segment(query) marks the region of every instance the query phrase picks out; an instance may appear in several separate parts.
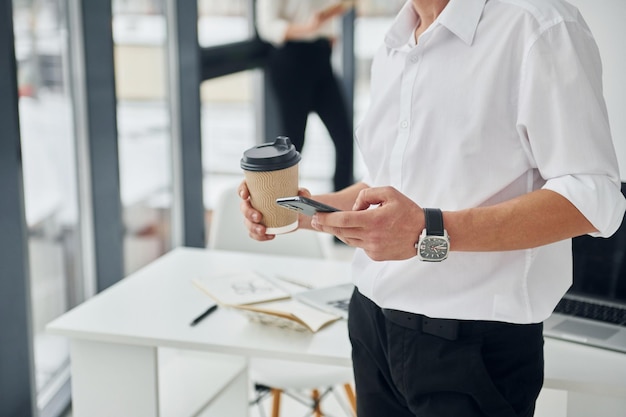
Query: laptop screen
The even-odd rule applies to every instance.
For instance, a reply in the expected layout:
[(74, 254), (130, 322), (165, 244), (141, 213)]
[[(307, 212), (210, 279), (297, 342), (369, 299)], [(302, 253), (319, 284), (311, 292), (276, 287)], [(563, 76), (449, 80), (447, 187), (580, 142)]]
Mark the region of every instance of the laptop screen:
[[(587, 235), (574, 238), (572, 243), (573, 249), (573, 284), (568, 292), (576, 295), (593, 297), (626, 305), (626, 221), (623, 221), (618, 231), (609, 238), (594, 238)], [(626, 195), (626, 183), (622, 183), (622, 193)]]

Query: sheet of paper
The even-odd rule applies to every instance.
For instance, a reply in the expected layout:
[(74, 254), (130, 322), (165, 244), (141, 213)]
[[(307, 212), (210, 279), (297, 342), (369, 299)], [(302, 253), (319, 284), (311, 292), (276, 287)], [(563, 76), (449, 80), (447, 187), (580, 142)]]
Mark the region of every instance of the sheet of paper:
[(196, 279), (192, 282), (219, 303), (227, 305), (243, 305), (281, 299), (289, 298), (290, 294), (285, 290), (256, 272), (252, 271), (245, 271), (217, 276), (208, 276), (200, 279)]

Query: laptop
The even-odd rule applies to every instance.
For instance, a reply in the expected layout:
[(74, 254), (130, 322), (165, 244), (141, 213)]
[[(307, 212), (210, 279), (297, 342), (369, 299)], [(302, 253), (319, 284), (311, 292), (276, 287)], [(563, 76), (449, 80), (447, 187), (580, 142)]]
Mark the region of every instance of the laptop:
[(348, 317), (348, 307), (354, 288), (353, 283), (341, 284), (315, 289), (305, 291), (294, 294), (293, 297), (306, 304), (332, 314), (335, 314), (345, 319)]
[[(614, 235), (607, 239), (582, 236), (574, 238), (572, 243), (574, 267), (573, 284), (544, 325), (544, 335), (550, 337), (581, 343), (626, 353), (626, 220)], [(622, 193), (626, 193), (626, 183), (622, 183)]]

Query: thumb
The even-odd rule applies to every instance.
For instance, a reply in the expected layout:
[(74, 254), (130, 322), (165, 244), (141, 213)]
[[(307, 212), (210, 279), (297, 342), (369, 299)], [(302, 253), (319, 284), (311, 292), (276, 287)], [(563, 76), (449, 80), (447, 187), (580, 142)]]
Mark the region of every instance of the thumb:
[(311, 198), (311, 192), (306, 188), (299, 188), (298, 193), (299, 197), (300, 196)]

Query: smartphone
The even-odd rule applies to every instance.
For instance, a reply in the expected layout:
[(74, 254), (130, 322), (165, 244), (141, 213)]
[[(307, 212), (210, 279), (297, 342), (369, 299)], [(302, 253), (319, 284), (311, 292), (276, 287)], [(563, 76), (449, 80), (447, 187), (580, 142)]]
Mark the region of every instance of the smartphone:
[(335, 212), (341, 210), (308, 198), (300, 196), (295, 196), (276, 199), (276, 203), (286, 208), (300, 212), (308, 216), (313, 216), (317, 212)]

